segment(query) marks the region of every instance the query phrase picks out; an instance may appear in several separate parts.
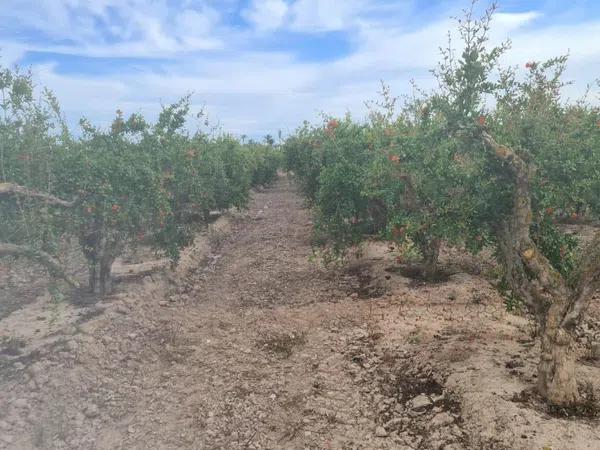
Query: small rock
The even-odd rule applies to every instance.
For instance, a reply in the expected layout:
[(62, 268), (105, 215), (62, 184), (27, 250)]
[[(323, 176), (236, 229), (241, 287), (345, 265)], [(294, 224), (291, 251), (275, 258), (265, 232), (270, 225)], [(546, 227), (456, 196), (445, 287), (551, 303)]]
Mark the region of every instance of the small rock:
[(85, 416), (89, 419), (95, 418), (99, 415), (99, 411), (97, 406), (93, 404), (90, 404), (85, 408), (83, 412)]
[(420, 394), (419, 396), (413, 398), (410, 402), (410, 406), (413, 410), (417, 411), (422, 410), (426, 408), (431, 405), (431, 401), (428, 396), (424, 394)]
[(398, 417), (394, 418), (385, 423), (384, 427), (388, 430), (395, 428), (399, 428), (397, 427), (402, 424), (403, 420), (403, 418), (399, 418)]
[(378, 426), (375, 431), (375, 436), (380, 437), (387, 437), (388, 435), (388, 434), (384, 427), (380, 426)]
[(128, 308), (123, 305), (118, 305), (115, 310), (118, 313), (123, 315), (127, 315), (130, 312)]
[(159, 306), (164, 307), (168, 306), (168, 302), (166, 301), (159, 301)]
[(446, 412), (441, 412), (434, 416), (430, 423), (431, 427), (433, 428), (437, 428), (452, 424), (454, 422), (454, 418), (449, 414)]
[(444, 392), (438, 396), (435, 396), (431, 398), (432, 402), (434, 403), (438, 403), (444, 400), (445, 398)]

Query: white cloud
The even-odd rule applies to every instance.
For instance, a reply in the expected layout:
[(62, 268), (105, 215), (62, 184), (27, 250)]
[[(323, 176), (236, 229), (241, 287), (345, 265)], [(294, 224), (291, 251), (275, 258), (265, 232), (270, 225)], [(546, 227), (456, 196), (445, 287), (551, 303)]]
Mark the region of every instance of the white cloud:
[(282, 26), (288, 12), (288, 6), (284, 0), (252, 0), (251, 5), (242, 12), (243, 17), (251, 23), (257, 30), (262, 32), (274, 30)]
[(503, 31), (510, 31), (531, 23), (543, 15), (537, 11), (528, 11), (530, 12), (516, 13), (509, 13), (497, 12), (493, 18), (493, 26), (497, 27)]
[(196, 1), (188, 7), (181, 10), (169, 6), (169, 0), (155, 0), (151, 2), (143, 0), (1, 0), (5, 3), (0, 10), (0, 20), (7, 28), (35, 30), (48, 36), (50, 41), (31, 45), (32, 49), (87, 56), (100, 56), (161, 57), (169, 54), (221, 48), (223, 42), (215, 36), (214, 32), (220, 20), (218, 11), (203, 1)]
[[(438, 60), (440, 46), (445, 46), (447, 30), (456, 27), (454, 22), (438, 15), (424, 23), (412, 22), (410, 2), (369, 2), (365, 0), (298, 0), (293, 3), (280, 0), (253, 1), (241, 14), (253, 26), (250, 31), (224, 25), (222, 5), (233, 8), (232, 0), (209, 1), (182, 0), (182, 8), (169, 8), (167, 0), (146, 1), (138, 0), (42, 0), (38, 9), (21, 6), (34, 3), (27, 0), (0, 0), (11, 4), (16, 10), (0, 9), (0, 21), (23, 21), (60, 39), (70, 38), (75, 42), (67, 45), (16, 42), (5, 37), (0, 44), (3, 66), (16, 62), (28, 50), (51, 51), (79, 55), (165, 58), (165, 64), (146, 66), (141, 63), (135, 69), (90, 76), (59, 73), (56, 63), (32, 67), (38, 84), (48, 86), (56, 92), (72, 124), (83, 115), (100, 124), (107, 124), (118, 107), (128, 113), (140, 111), (152, 118), (161, 106), (191, 92), (198, 108), (204, 106), (213, 119), (218, 118), (225, 130), (258, 137), (278, 130), (291, 131), (305, 119), (316, 119), (319, 111), (339, 115), (349, 110), (358, 118), (365, 113), (364, 101), (375, 97), (381, 79), (385, 80), (397, 95), (411, 93), (410, 80), (414, 78), (421, 87), (431, 87), (434, 81), (428, 71)], [(600, 73), (600, 49), (594, 37), (600, 35), (600, 21), (550, 25), (540, 25), (540, 12), (502, 13), (496, 16), (492, 30), (492, 41), (499, 42), (510, 36), (514, 45), (504, 62), (521, 66), (527, 61), (544, 59), (570, 51), (572, 64), (568, 76), (578, 81), (577, 90)], [(346, 30), (352, 42), (351, 53), (332, 61), (310, 62), (299, 60), (292, 49), (275, 51), (256, 51), (254, 38), (265, 42), (271, 31), (280, 29), (312, 33)], [(106, 39), (88, 25), (96, 20), (109, 27), (113, 39)], [(52, 4), (57, 6), (52, 23), (42, 17)]]
[(292, 6), (292, 13), (294, 17), (291, 26), (293, 30), (309, 32), (335, 31), (350, 28), (356, 21), (358, 12), (362, 10), (365, 6), (365, 2), (360, 0), (347, 0), (343, 1), (331, 0), (297, 0)]
[(13, 66), (23, 57), (27, 50), (27, 47), (13, 42), (4, 42), (0, 41), (0, 66), (9, 67)]

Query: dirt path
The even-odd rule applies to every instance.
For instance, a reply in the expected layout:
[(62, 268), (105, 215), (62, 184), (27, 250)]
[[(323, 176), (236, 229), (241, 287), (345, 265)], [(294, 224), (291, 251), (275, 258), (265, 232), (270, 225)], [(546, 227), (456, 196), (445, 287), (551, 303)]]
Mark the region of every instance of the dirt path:
[[(382, 248), (367, 249), (366, 258), (342, 271), (327, 270), (310, 261), (310, 215), (285, 177), (272, 189), (254, 195), (249, 211), (210, 237), (211, 250), (200, 259), (190, 255), (176, 276), (155, 276), (122, 285), (120, 292), (85, 311), (85, 319), (54, 333), (45, 344), (12, 359), (1, 368), (0, 448), (139, 449), (315, 449), (394, 448), (398, 449), (539, 448), (547, 444), (562, 448), (593, 448), (599, 437), (595, 422), (575, 423), (551, 418), (510, 399), (530, 385), (536, 353), (524, 319), (506, 315), (493, 288), (475, 276), (459, 273), (442, 285), (419, 286), (395, 273), (386, 272), (390, 259)], [(590, 376), (598, 377), (598, 368), (585, 366)]]
[[(81, 325), (35, 362), (17, 363), (17, 370), (23, 370), (24, 379), (9, 377), (23, 397), (3, 393), (10, 410), (1, 424), (7, 432), (6, 443), (18, 448), (266, 448), (321, 447), (323, 440), (357, 433), (347, 408), (362, 408), (362, 401), (349, 375), (345, 374), (346, 360), (339, 350), (345, 343), (335, 324), (353, 315), (352, 309), (331, 303), (344, 298), (352, 284), (310, 262), (310, 217), (285, 178), (273, 190), (255, 195), (249, 211), (227, 235), (215, 238), (215, 249), (208, 259), (208, 265), (195, 267), (174, 285), (147, 280), (107, 301), (112, 305), (101, 317)], [(328, 417), (325, 428), (312, 424), (313, 418)], [(32, 434), (23, 436), (23, 427)]]

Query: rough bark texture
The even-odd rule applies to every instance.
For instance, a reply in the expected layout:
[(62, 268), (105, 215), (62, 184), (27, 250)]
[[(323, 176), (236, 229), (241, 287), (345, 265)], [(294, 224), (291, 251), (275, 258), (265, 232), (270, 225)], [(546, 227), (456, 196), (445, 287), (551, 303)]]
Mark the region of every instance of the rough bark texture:
[(581, 264), (578, 282), (573, 287), (556, 271), (538, 249), (530, 236), (532, 217), (530, 189), (530, 170), (526, 163), (512, 150), (505, 146), (499, 144), (484, 130), (482, 135), (486, 148), (490, 150), (494, 157), (501, 160), (512, 175), (514, 182), (514, 197), (512, 214), (499, 226), (498, 232), (500, 256), (506, 271), (506, 278), (512, 289), (526, 303), (541, 327), (541, 355), (538, 370), (538, 389), (541, 395), (554, 405), (567, 406), (577, 403), (579, 398), (575, 368), (575, 356), (572, 348), (574, 341), (572, 331), (588, 303), (600, 286), (600, 232), (596, 235)]
[(428, 242), (424, 246), (423, 244), (422, 250), (424, 258), (424, 264), (423, 275), (426, 280), (431, 280), (435, 279), (438, 274), (438, 262), (441, 244), (441, 240), (437, 238), (429, 238)]
[(112, 282), (111, 271), (113, 262), (116, 258), (118, 242), (109, 238), (107, 231), (101, 222), (94, 221), (85, 225), (81, 232), (80, 241), (83, 251), (88, 263), (89, 277), (89, 285), (91, 292), (103, 295), (111, 292), (112, 288)]
[(89, 264), (89, 283), (91, 292), (102, 295), (110, 293), (112, 290), (112, 282), (111, 269), (115, 258), (110, 255), (105, 254), (101, 254), (96, 257), (94, 261)]

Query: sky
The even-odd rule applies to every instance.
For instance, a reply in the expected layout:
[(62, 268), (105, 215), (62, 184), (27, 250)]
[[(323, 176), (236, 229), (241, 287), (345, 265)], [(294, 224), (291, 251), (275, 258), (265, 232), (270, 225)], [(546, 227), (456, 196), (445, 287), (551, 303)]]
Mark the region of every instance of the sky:
[[(107, 126), (118, 108), (127, 114), (140, 112), (153, 119), (163, 106), (191, 92), (194, 110), (205, 110), (211, 123), (231, 133), (257, 138), (282, 131), (285, 136), (305, 120), (318, 121), (321, 113), (340, 115), (349, 112), (361, 119), (366, 113), (365, 101), (376, 98), (382, 79), (396, 96), (411, 93), (411, 79), (425, 90), (435, 84), (429, 71), (439, 58), (439, 47), (447, 44), (447, 32), (455, 27), (456, 18), (471, 0), (95, 0), (0, 0), (0, 65), (31, 69), (37, 85), (49, 87), (57, 95), (69, 123), (76, 124), (83, 115), (99, 126)], [(570, 53), (568, 79), (575, 81), (566, 94), (578, 97), (600, 74), (600, 0), (500, 0), (492, 31), (492, 41), (512, 40), (512, 49), (505, 57), (503, 63), (523, 67), (525, 63)], [(490, 1), (480, 0), (478, 8), (486, 8)]]

